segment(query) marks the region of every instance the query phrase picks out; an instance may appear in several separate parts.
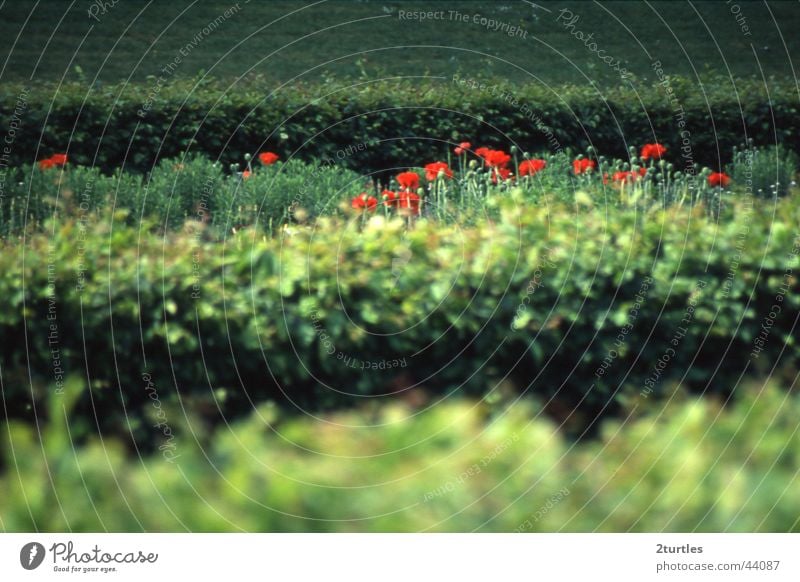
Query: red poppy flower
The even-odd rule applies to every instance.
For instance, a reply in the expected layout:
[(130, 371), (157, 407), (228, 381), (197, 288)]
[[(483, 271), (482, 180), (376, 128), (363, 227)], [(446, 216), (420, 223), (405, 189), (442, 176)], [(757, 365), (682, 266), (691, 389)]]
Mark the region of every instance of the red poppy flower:
[(66, 154), (54, 154), (50, 157), (39, 161), (38, 164), (41, 169), (47, 169), (60, 166), (64, 166), (68, 160)]
[(397, 175), (397, 180), (402, 189), (409, 190), (415, 190), (419, 188), (419, 175), (414, 172), (404, 172)]
[(454, 152), (456, 156), (460, 156), (468, 151), (472, 146), (473, 145), (469, 142), (461, 142), (454, 150)]
[(474, 153), (478, 156), (485, 159), (487, 153), (491, 151), (493, 151), (486, 147), (481, 147), (476, 149)]
[(544, 169), (546, 165), (546, 161), (542, 159), (531, 159), (521, 162), (519, 168), (519, 172), (520, 176), (532, 176)]
[(575, 175), (579, 175), (585, 173), (590, 169), (597, 169), (597, 164), (595, 161), (588, 158), (583, 158), (581, 159), (575, 159), (573, 162), (573, 169)]
[(430, 182), (434, 181), (437, 179), (440, 172), (444, 172), (444, 176), (447, 178), (453, 178), (453, 173), (446, 163), (442, 162), (433, 162), (435, 163), (430, 163), (425, 166), (426, 176), (426, 180)]
[(656, 143), (646, 144), (642, 147), (641, 152), (641, 158), (645, 160), (652, 159), (658, 159), (662, 158), (667, 151), (666, 147), (660, 144)]
[(490, 167), (505, 167), (511, 160), (511, 156), (501, 150), (493, 150), (484, 148), (480, 148), (484, 150), (481, 156), (484, 160), (486, 165)]
[(383, 204), (388, 207), (397, 207), (399, 202), (399, 197), (397, 193), (393, 191), (387, 190), (382, 191), (382, 197), (384, 201)]
[(258, 155), (259, 160), (262, 165), (271, 165), (275, 163), (275, 162), (279, 160), (279, 156), (272, 152), (263, 152)]
[[(612, 177), (613, 181), (618, 182), (635, 182), (641, 177), (646, 175), (646, 168), (639, 168), (638, 172), (628, 171), (619, 171), (614, 173)], [(607, 183), (607, 181), (604, 177), (604, 183)]]
[(412, 192), (401, 192), (399, 196), (399, 209), (408, 209), (415, 214), (419, 214), (420, 205), (421, 201), (420, 197), (416, 194)]
[(250, 170), (244, 170), (242, 173), (242, 179), (249, 179), (252, 173)]
[(368, 196), (365, 192), (352, 199), (351, 204), (352, 208), (359, 209), (363, 211), (367, 211), (374, 212), (377, 208), (378, 200), (373, 196)]
[(712, 187), (726, 187), (730, 183), (731, 179), (728, 175), (722, 172), (716, 172), (708, 175), (708, 184)]
[(514, 178), (513, 177), (511, 170), (506, 167), (498, 167), (492, 169), (492, 182), (497, 185), (498, 178), (503, 181)]

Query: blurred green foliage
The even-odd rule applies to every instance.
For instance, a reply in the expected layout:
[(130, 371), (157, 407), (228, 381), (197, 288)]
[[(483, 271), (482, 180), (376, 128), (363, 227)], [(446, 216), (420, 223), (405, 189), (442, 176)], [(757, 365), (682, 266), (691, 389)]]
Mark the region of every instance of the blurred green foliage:
[(743, 373), (769, 373), (773, 366), (797, 362), (796, 325), (800, 298), (798, 278), (800, 199), (795, 196), (760, 204), (732, 199), (723, 208), (724, 219), (709, 218), (702, 208), (621, 206), (605, 213), (595, 202), (528, 204), (517, 190), (496, 199), (497, 218), (469, 226), (418, 219), (411, 229), (403, 218), (322, 217), (306, 226), (293, 225), (270, 237), (248, 228), (224, 238), (206, 237), (204, 225), (190, 221), (182, 232), (165, 232), (148, 220), (126, 228), (127, 213), (119, 212), (87, 227), (73, 220), (55, 221), (22, 242), (8, 241), (0, 255), (0, 292), (6, 307), (0, 313), (0, 339), (8, 415), (31, 418), (53, 380), (55, 358), (66, 373), (86, 372), (91, 388), (76, 404), (74, 421), (132, 438), (143, 446), (154, 440), (147, 421), (152, 409), (143, 376), (149, 374), (163, 404), (202, 410), (211, 424), (266, 400), (316, 410), (347, 406), (415, 386), (436, 394), (452, 391), (482, 395), (493, 381), (551, 400), (551, 412), (580, 434), (598, 415), (613, 413), (629, 390), (656, 398), (665, 382), (675, 379), (699, 390), (726, 394)]
[(180, 415), (171, 420), (177, 434), (173, 455), (128, 453), (112, 438), (77, 446), (70, 440), (68, 393), (80, 387), (73, 383), (63, 396), (51, 397), (52, 420), (43, 427), (41, 439), (32, 425), (15, 421), (1, 431), (5, 469), (0, 478), (0, 529), (7, 531), (340, 531), (575, 531), (579, 532), (670, 531), (787, 532), (800, 530), (800, 487), (796, 487), (800, 457), (800, 396), (777, 385), (738, 385), (736, 402), (723, 407), (714, 397), (689, 398), (683, 391), (672, 392), (669, 400), (638, 407), (627, 420), (604, 424), (600, 439), (571, 444), (529, 399), (504, 407), (457, 398), (419, 411), (397, 402), (373, 410), (342, 412), (317, 418), (297, 418), (265, 405), (243, 420), (198, 439), (198, 426)]

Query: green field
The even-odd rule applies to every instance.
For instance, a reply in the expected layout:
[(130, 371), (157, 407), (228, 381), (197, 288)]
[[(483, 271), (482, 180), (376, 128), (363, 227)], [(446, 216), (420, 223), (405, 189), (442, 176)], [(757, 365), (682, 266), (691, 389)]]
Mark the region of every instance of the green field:
[[(213, 76), (233, 80), (256, 74), (277, 81), (319, 81), (329, 75), (448, 76), (457, 70), (491, 75), (518, 81), (619, 84), (619, 74), (590, 50), (591, 40), (581, 41), (578, 33), (593, 34), (599, 50), (639, 79), (654, 79), (650, 63), (659, 59), (669, 74), (693, 75), (710, 72), (733, 76), (792, 75), (791, 63), (800, 57), (800, 41), (794, 32), (800, 25), (800, 12), (794, 2), (749, 3), (701, 2), (539, 2), (540, 9), (523, 2), (322, 1), (318, 2), (255, 1), (149, 2), (138, 0), (108, 2), (105, 13), (88, 0), (36, 2), (28, 0), (0, 3), (0, 53), (10, 55), (0, 70), (0, 79), (97, 79), (103, 82), (144, 79), (149, 75), (157, 76), (190, 44), (169, 77), (192, 77), (202, 70)], [(422, 21), (410, 19), (403, 14), (421, 10), (442, 12), (441, 18)], [(567, 29), (565, 8), (580, 19)], [(215, 31), (205, 34), (202, 30), (221, 16)], [(480, 18), (497, 20), (496, 28)], [(94, 19), (87, 13), (94, 6)]]

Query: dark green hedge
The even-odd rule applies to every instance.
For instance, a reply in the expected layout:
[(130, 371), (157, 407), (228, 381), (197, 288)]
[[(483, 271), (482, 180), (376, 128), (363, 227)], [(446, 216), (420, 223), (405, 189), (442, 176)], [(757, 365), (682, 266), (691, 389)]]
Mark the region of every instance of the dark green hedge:
[[(730, 393), (742, 372), (769, 372), (775, 364), (797, 362), (798, 270), (800, 203), (790, 197), (773, 208), (738, 208), (734, 216), (715, 222), (696, 210), (643, 211), (619, 208), (609, 213), (557, 206), (518, 208), (508, 201), (500, 221), (470, 228), (421, 222), (405, 235), (404, 223), (347, 223), (325, 218), (313, 227), (295, 227), (274, 239), (242, 232), (221, 244), (190, 232), (159, 237), (142, 228), (100, 226), (85, 230), (69, 222), (50, 233), (30, 236), (23, 247), (9, 243), (0, 256), (0, 335), (6, 407), (13, 415), (26, 414), (54, 379), (56, 357), (64, 375), (89, 373), (92, 388), (75, 417), (125, 431), (129, 421), (137, 437), (148, 437), (152, 381), (160, 402), (196, 407), (216, 421), (218, 407), (227, 415), (249, 410), (253, 402), (274, 399), (297, 407), (323, 409), (364, 402), (366, 397), (406, 397), (420, 389), (425, 393), (502, 391), (509, 387), (543, 396), (552, 414), (581, 431), (598, 414), (612, 410), (620, 398), (656, 398), (665, 382), (677, 380), (703, 390)], [(618, 392), (619, 385), (634, 386), (634, 392)]]
[(0, 118), (6, 128), (17, 110), (20, 120), (5, 165), (23, 165), (56, 152), (67, 151), (73, 161), (108, 171), (121, 167), (146, 171), (159, 159), (175, 157), (189, 151), (229, 163), (241, 163), (245, 154), (267, 149), (308, 160), (331, 159), (362, 172), (414, 165), (441, 157), (452, 148), (446, 143), (468, 139), (474, 144), (506, 147), (515, 142), (522, 150), (539, 151), (561, 148), (583, 152), (590, 143), (605, 155), (625, 155), (628, 147), (656, 141), (669, 145), (674, 163), (684, 166), (681, 150), (685, 137), (691, 147), (691, 161), (715, 167), (730, 159), (731, 148), (752, 137), (758, 144), (782, 143), (800, 151), (797, 87), (787, 82), (710, 78), (701, 84), (694, 80), (673, 78), (665, 85), (641, 86), (600, 92), (590, 86), (543, 87), (535, 84), (520, 87), (462, 77), (419, 82), (373, 81), (350, 87), (333, 83), (279, 88), (254, 84), (225, 87), (210, 83), (183, 82), (167, 85), (149, 84), (87, 87), (75, 85), (25, 87), (9, 84), (0, 89)]

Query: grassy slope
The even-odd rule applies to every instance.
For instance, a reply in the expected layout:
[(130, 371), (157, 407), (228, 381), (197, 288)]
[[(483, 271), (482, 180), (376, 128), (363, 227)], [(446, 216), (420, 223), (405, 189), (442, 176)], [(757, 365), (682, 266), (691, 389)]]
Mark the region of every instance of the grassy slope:
[[(584, 82), (587, 77), (601, 83), (616, 84), (620, 78), (554, 19), (564, 6), (582, 17), (574, 29), (594, 34), (599, 46), (638, 76), (653, 78), (649, 63), (660, 58), (669, 74), (711, 70), (743, 76), (766, 74), (791, 75), (790, 61), (797, 59), (800, 43), (792, 32), (800, 22), (800, 11), (795, 3), (743, 4), (742, 13), (753, 35), (744, 36), (726, 2), (668, 3), (606, 2), (602, 3), (540, 2), (550, 13), (521, 2), (401, 2), (384, 1), (306, 3), (279, 1), (241, 3), (240, 12), (222, 24), (218, 31), (204, 38), (184, 59), (174, 76), (193, 76), (200, 70), (211, 70), (216, 76), (233, 77), (251, 71), (284, 81), (303, 74), (308, 81), (319, 77), (323, 70), (340, 75), (357, 75), (360, 70), (353, 53), (366, 50), (364, 67), (371, 72), (379, 70), (391, 75), (449, 75), (455, 70), (471, 70), (519, 79), (526, 76), (511, 65), (523, 67), (547, 83)], [(105, 82), (156, 75), (206, 25), (236, 3), (229, 0), (150, 2), (131, 0), (119, 2), (96, 22), (88, 17), (89, 0), (76, 3), (71, 11), (66, 0), (41, 1), (0, 2), (0, 53), (11, 57), (0, 66), (0, 79), (58, 79), (79, 65), (89, 80), (98, 75)], [(471, 17), (476, 13), (521, 26), (528, 33), (526, 39), (512, 38), (472, 23), (452, 20), (420, 22), (398, 20), (397, 10), (456, 10)], [(308, 70), (326, 61), (342, 58), (320, 70)], [(293, 15), (274, 21), (295, 10)]]

